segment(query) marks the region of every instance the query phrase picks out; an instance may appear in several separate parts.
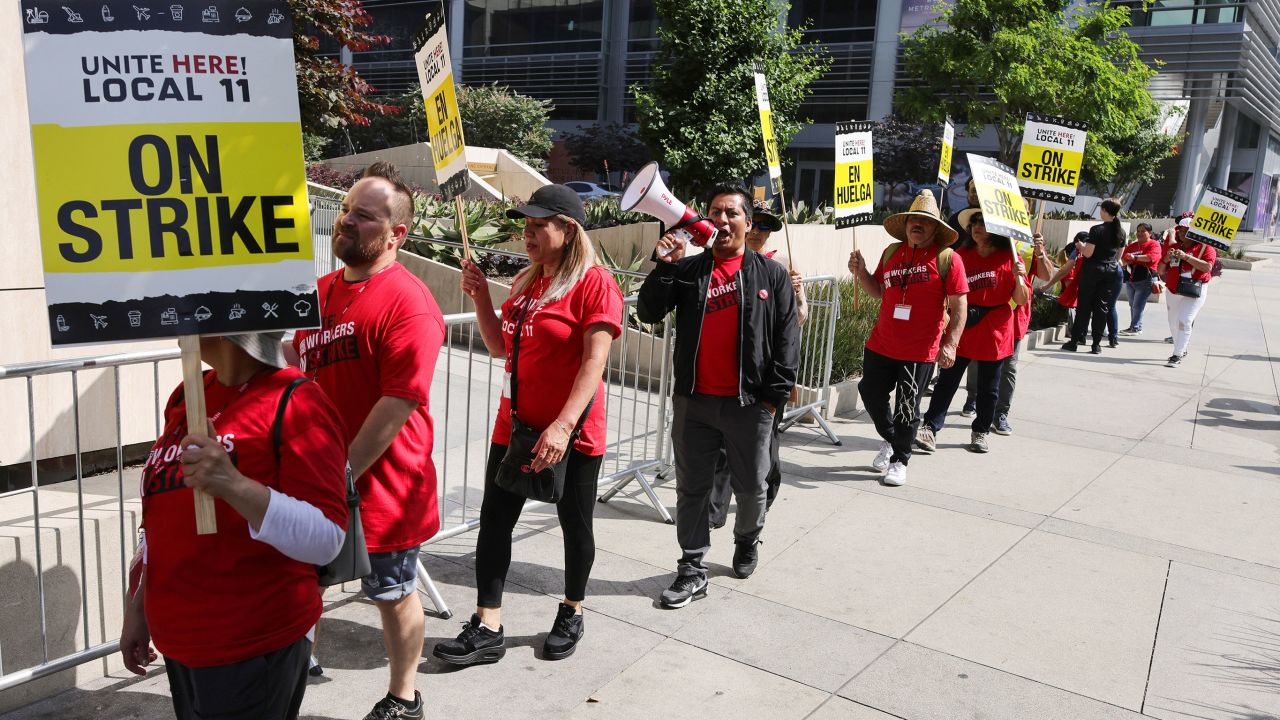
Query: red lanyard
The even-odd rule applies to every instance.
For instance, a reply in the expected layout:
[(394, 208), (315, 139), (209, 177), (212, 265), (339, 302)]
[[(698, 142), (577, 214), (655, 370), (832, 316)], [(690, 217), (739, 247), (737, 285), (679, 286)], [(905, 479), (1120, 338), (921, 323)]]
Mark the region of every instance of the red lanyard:
[[(360, 286), (349, 300), (344, 308), (334, 319), (335, 323), (342, 318), (345, 314), (362, 295), (367, 290), (371, 287), (377, 277), (387, 270), (394, 266), (393, 262), (378, 271), (368, 278), (360, 282)], [(344, 280), (340, 276), (335, 278), (326, 291), (325, 300), (322, 310), (322, 315), (329, 307), (334, 287)]]

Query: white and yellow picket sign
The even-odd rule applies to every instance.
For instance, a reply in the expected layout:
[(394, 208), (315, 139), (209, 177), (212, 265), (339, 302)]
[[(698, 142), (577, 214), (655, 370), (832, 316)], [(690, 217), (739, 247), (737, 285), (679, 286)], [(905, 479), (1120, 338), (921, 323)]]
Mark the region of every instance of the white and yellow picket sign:
[(1192, 223), (1187, 234), (1188, 238), (1211, 245), (1217, 249), (1225, 251), (1229, 250), (1249, 205), (1249, 197), (1216, 187), (1207, 187), (1202, 191)]
[(847, 122), (836, 124), (835, 149), (834, 215), (836, 228), (848, 228), (868, 221), (872, 218), (874, 193), (873, 174), (873, 140), (874, 122)]
[(287, 0), (203, 0), (199, 8), (107, 6), (98, 1), (65, 0), (43, 12), (33, 0), (21, 4), (26, 78), (51, 339), (54, 345), (112, 342), (194, 334), (225, 333), (318, 326), (318, 317), (289, 8)]
[(1087, 133), (1087, 123), (1028, 112), (1018, 166), (1017, 178), (1023, 196), (1067, 204), (1073, 203), (1079, 186)]
[(1012, 169), (993, 159), (971, 153), (966, 155), (975, 184), (986, 229), (992, 233), (1008, 237), (1013, 240), (1031, 241), (1030, 217)]
[(437, 5), (427, 14), (425, 25), (413, 38), (416, 68), (423, 95), (428, 125), (428, 134), (437, 180), (445, 200), (452, 199), (464, 192), (470, 185), (462, 123), (457, 104), (443, 8)]
[(954, 151), (954, 144), (955, 128), (949, 117), (945, 122), (941, 142), (940, 160), (938, 174), (938, 182), (943, 186), (944, 190), (949, 183)]
[(775, 192), (781, 192), (781, 178), (782, 172), (778, 147), (772, 119), (772, 114), (763, 64), (759, 61), (754, 61), (754, 76), (757, 102), (760, 118), (763, 141), (765, 149), (769, 177)]

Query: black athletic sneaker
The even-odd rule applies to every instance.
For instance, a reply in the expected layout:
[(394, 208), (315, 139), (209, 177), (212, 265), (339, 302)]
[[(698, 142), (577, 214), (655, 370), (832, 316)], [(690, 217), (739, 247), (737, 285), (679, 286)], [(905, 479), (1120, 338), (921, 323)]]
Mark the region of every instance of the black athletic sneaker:
[(1096, 342), (1091, 345), (1090, 353), (1095, 355), (1099, 355), (1102, 351), (1100, 342)]
[(699, 597), (705, 597), (707, 588), (707, 581), (705, 577), (698, 575), (679, 575), (671, 586), (660, 595), (660, 604), (666, 608), (679, 608), (683, 607)]
[(478, 614), (474, 614), (456, 639), (438, 643), (433, 650), (433, 655), (453, 665), (466, 666), (485, 663), (495, 663), (505, 655), (503, 627), (495, 632), (482, 625)]
[(415, 691), (414, 703), (413, 707), (405, 706), (403, 702), (389, 694), (379, 701), (364, 718), (364, 720), (423, 720), (425, 716), (424, 709), (420, 693)]
[(743, 579), (749, 578), (758, 565), (758, 541), (745, 543), (741, 542), (735, 542), (735, 550), (732, 562), (732, 568), (736, 577)]
[(544, 642), (543, 654), (547, 660), (560, 660), (572, 655), (584, 633), (584, 616), (570, 606), (560, 602), (557, 616), (552, 628)]
[(1078, 343), (1074, 339), (1063, 344), (1060, 349), (1067, 352), (1076, 352), (1078, 348)]
[(1166, 361), (1166, 366), (1171, 368), (1179, 366), (1182, 361), (1183, 356), (1175, 353)]

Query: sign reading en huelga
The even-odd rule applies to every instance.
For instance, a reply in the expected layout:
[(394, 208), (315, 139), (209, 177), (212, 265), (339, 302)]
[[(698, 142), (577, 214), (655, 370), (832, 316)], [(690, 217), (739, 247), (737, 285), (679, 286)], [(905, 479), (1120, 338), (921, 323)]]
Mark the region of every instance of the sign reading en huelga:
[(1074, 203), (1079, 184), (1087, 133), (1087, 123), (1064, 118), (1028, 113), (1018, 166), (1018, 182), (1023, 196), (1063, 203)]
[(941, 143), (940, 160), (938, 174), (938, 182), (945, 187), (949, 184), (954, 151), (954, 141), (955, 129), (951, 119), (947, 118), (945, 122)]
[(872, 218), (874, 189), (873, 180), (873, 136), (874, 122), (847, 122), (836, 124), (835, 147), (835, 172), (834, 195), (835, 223), (837, 228), (848, 228), (868, 221)]
[(967, 158), (978, 195), (985, 227), (991, 233), (1026, 242), (1031, 241), (1030, 217), (1012, 169), (993, 159), (967, 152)]
[(424, 26), (413, 38), (414, 56), (419, 80), (423, 95), (428, 125), (429, 142), (438, 184), (444, 199), (451, 200), (465, 191), (470, 185), (462, 123), (457, 104), (442, 4), (429, 12)]
[(757, 101), (761, 124), (763, 141), (765, 149), (769, 177), (775, 193), (781, 189), (781, 177), (782, 173), (778, 148), (772, 120), (771, 108), (763, 64), (759, 61), (754, 61), (754, 77)]
[(1245, 196), (1215, 187), (1206, 187), (1202, 192), (1192, 224), (1187, 233), (1188, 238), (1211, 245), (1216, 248), (1225, 251), (1229, 250), (1249, 205), (1249, 198)]
[(20, 7), (50, 334), (54, 346), (202, 334), (221, 334), (318, 326), (318, 314), (289, 5), (285, 0), (202, 0), (198, 6), (61, 1), (56, 5), (24, 0)]

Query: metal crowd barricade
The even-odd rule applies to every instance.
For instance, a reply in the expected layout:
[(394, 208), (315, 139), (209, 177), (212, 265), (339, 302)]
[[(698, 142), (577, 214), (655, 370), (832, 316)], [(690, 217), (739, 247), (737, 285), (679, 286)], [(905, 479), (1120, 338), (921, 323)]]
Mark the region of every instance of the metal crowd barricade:
[[(141, 510), (136, 487), (127, 486), (122, 424), (121, 369), (133, 366), (151, 366), (150, 396), (155, 436), (163, 429), (162, 405), (172, 388), (160, 386), (160, 363), (179, 359), (179, 351), (172, 349), (0, 366), (0, 383), (25, 381), (30, 457), (30, 486), (0, 493), (0, 503), (29, 497), (31, 526), (34, 532), (35, 592), (39, 630), (39, 652), (29, 648), (22, 667), (10, 667), (8, 648), (0, 647), (0, 692), (118, 652), (118, 640), (103, 641), (111, 633), (109, 611), (121, 610), (126, 592), (128, 560), (134, 553)], [(441, 353), (431, 395), (432, 414), (437, 423), (436, 459), (441, 530), (427, 545), (477, 530), (490, 432), (500, 399), (503, 369), (480, 342), (474, 312), (445, 316), (449, 339)], [(651, 478), (666, 478), (671, 462), (669, 384), (674, 327), (669, 316), (659, 327), (645, 327), (635, 320), (635, 296), (625, 298), (624, 331), (613, 344), (605, 372), (605, 407), (608, 431), (606, 453), (599, 481), (605, 503), (634, 481), (663, 522), (673, 521), (651, 485)], [(73, 401), (69, 418), (74, 424), (75, 506), (44, 508), (41, 497), (53, 492), (67, 494), (68, 487), (39, 485), (35, 382), (41, 376), (66, 376)], [(840, 294), (832, 277), (806, 279), (811, 314), (801, 334), (800, 380), (817, 395), (785, 413), (784, 426), (812, 413), (833, 443), (840, 444), (821, 416), (829, 400), (830, 365)], [(115, 465), (113, 473), (88, 478), (81, 462), (81, 373), (109, 370), (114, 393)], [(78, 540), (79, 610), (70, 627), (51, 627), (46, 614), (51, 594), (44, 581), (49, 555), (42, 547), (42, 532), (54, 520), (63, 523), (54, 533), (74, 522)], [(91, 550), (87, 521), (96, 523), (94, 570), (103, 577), (104, 511), (113, 530), (119, 577), (96, 585), (97, 603), (91, 603), (87, 553)], [(452, 614), (424, 568), (420, 568), (420, 585), (443, 618)], [(51, 631), (64, 638), (81, 624), (75, 646), (63, 652), (50, 646)], [(25, 528), (26, 515), (7, 513), (19, 521), (0, 521), (0, 527)], [(97, 498), (86, 503), (85, 481), (90, 480)], [(60, 544), (52, 567), (67, 566)], [(644, 275), (614, 270), (624, 278)]]

